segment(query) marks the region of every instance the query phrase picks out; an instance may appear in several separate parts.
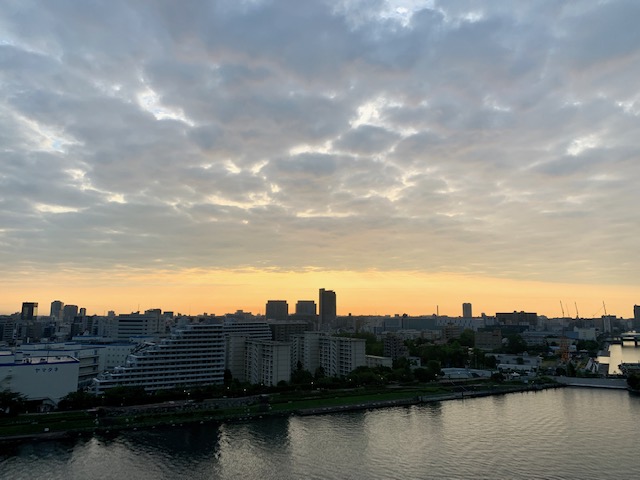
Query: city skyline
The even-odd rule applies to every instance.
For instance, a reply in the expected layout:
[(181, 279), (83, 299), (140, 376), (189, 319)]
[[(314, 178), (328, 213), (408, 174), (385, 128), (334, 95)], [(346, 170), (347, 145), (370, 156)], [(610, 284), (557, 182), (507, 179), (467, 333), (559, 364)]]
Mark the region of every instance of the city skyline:
[[(565, 299), (547, 297), (531, 301), (520, 290), (532, 285), (518, 285), (514, 288), (511, 282), (505, 281), (500, 293), (491, 293), (492, 286), (482, 288), (472, 280), (470, 293), (463, 298), (439, 302), (426, 299), (421, 303), (415, 298), (421, 295), (421, 289), (412, 290), (402, 286), (393, 291), (380, 295), (381, 288), (368, 286), (364, 282), (356, 286), (344, 287), (345, 293), (334, 287), (325, 290), (335, 292), (337, 316), (356, 315), (398, 315), (407, 314), (413, 316), (438, 314), (442, 316), (458, 317), (463, 315), (464, 304), (471, 304), (474, 318), (483, 315), (492, 316), (499, 312), (526, 311), (553, 318), (598, 318), (606, 313), (621, 318), (634, 318), (638, 302), (628, 304), (624, 296), (615, 296), (615, 290), (606, 291), (616, 302), (595, 299), (595, 291), (587, 292), (587, 296)], [(187, 292), (195, 295), (193, 303), (172, 298), (172, 285), (163, 293), (159, 292), (156, 297), (163, 300), (139, 301), (133, 294), (129, 295), (129, 301), (121, 301), (128, 289), (124, 287), (113, 303), (96, 304), (84, 301), (75, 294), (66, 299), (57, 297), (43, 302), (34, 298), (26, 299), (14, 308), (0, 311), (0, 315), (19, 313), (23, 302), (39, 303), (39, 316), (48, 315), (51, 303), (60, 300), (65, 306), (81, 307), (89, 315), (105, 315), (111, 310), (119, 314), (155, 309), (188, 315), (210, 314), (223, 315), (241, 310), (252, 314), (266, 315), (265, 305), (271, 301), (283, 301), (294, 307), (298, 301), (312, 301), (319, 308), (318, 294), (322, 289), (300, 285), (295, 294), (286, 292), (273, 285), (271, 290), (264, 290), (264, 300), (253, 297), (249, 300), (244, 298), (245, 288), (241, 288), (239, 297), (229, 293), (229, 285), (213, 296), (219, 300), (214, 303), (199, 297), (201, 292), (197, 289)], [(452, 284), (460, 284), (460, 278), (452, 277), (435, 286), (443, 292), (449, 292)], [(413, 298), (412, 304), (425, 306), (412, 309), (400, 309), (397, 298)], [(482, 299), (485, 294), (501, 297), (501, 301), (494, 304)], [(359, 310), (349, 308), (368, 301), (369, 310)], [(553, 286), (547, 286), (549, 295), (553, 294)], [(282, 283), (287, 285), (287, 275), (283, 275)], [(354, 281), (348, 277), (347, 283)]]
[(0, 218), (0, 313), (15, 313), (26, 300), (48, 305), (53, 299), (80, 305), (95, 314), (160, 307), (184, 313), (262, 311), (268, 299), (317, 299), (318, 287), (338, 292), (337, 314), (460, 314), (462, 302), (472, 302), (474, 314), (524, 310), (560, 317), (562, 307), (586, 317), (608, 313), (629, 318), (640, 296), (638, 203), (640, 98), (633, 86), (640, 73), (640, 34), (634, 23), (640, 4), (632, 1), (536, 2), (443, 2), (435, 0), (343, 1), (208, 1), (164, 4), (129, 1), (87, 3), (25, 1), (8, 3), (0, 12)]

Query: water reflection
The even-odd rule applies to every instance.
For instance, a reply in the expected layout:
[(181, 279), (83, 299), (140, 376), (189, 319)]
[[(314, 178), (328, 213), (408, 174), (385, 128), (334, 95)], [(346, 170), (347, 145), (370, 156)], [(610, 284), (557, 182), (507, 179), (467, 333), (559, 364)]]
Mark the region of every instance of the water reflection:
[(640, 398), (631, 396), (625, 391), (565, 388), (557, 390), (453, 401), (425, 405), (310, 417), (271, 418), (253, 422), (216, 425), (199, 425), (125, 432), (113, 437), (96, 437), (65, 442), (47, 442), (24, 445), (0, 452), (0, 478), (105, 479), (236, 479), (257, 478), (269, 480), (366, 478), (374, 480), (393, 478), (413, 479), (432, 478), (546, 479), (561, 478), (597, 479), (610, 477), (634, 478), (636, 471), (636, 421), (640, 414)]
[(600, 363), (609, 363), (608, 371), (609, 375), (617, 375), (621, 374), (618, 366), (622, 363), (629, 363), (640, 362), (640, 348), (636, 348), (632, 343), (625, 343), (624, 345), (618, 344), (611, 344), (609, 347), (609, 357), (599, 357), (598, 359)]

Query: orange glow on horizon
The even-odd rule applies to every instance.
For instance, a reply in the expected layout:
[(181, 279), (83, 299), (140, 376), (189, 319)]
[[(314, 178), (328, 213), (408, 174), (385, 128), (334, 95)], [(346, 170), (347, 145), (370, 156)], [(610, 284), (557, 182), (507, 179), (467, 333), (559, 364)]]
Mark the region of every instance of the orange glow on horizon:
[(86, 308), (88, 314), (102, 315), (111, 310), (121, 313), (157, 308), (184, 314), (221, 314), (244, 310), (255, 314), (263, 313), (267, 299), (288, 300), (290, 312), (294, 312), (297, 300), (318, 300), (318, 289), (324, 288), (336, 291), (338, 315), (392, 315), (405, 313), (411, 315), (433, 314), (461, 316), (463, 301), (472, 303), (474, 317), (484, 313), (491, 316), (497, 312), (530, 311), (551, 317), (561, 317), (560, 300), (564, 306), (566, 316), (576, 317), (575, 303), (582, 318), (604, 315), (602, 301), (606, 303), (607, 313), (626, 318), (632, 317), (637, 289), (627, 286), (562, 284), (514, 280), (455, 274), (426, 274), (418, 272), (344, 271), (276, 272), (247, 269), (236, 271), (208, 271), (192, 269), (175, 272), (107, 272), (84, 274), (65, 272), (28, 276), (7, 281), (1, 286), (0, 313), (7, 314), (19, 311), (23, 301), (38, 301), (40, 315), (48, 315), (51, 301), (56, 300)]

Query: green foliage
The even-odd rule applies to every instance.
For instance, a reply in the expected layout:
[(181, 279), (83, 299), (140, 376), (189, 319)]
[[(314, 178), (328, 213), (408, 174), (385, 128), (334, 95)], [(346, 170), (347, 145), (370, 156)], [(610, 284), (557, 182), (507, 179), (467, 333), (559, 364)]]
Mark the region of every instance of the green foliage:
[(426, 365), (426, 369), (430, 377), (434, 379), (439, 375), (442, 373), (441, 370), (441, 365), (439, 361), (435, 360), (429, 360)]
[(576, 346), (577, 350), (584, 350), (588, 351), (589, 355), (593, 357), (597, 356), (600, 346), (598, 342), (593, 340), (579, 340)]
[(21, 394), (6, 389), (0, 392), (0, 415), (15, 416), (25, 411), (26, 407), (26, 398)]
[(512, 354), (519, 354), (525, 352), (527, 349), (527, 344), (524, 340), (521, 335), (517, 334), (512, 334), (507, 337), (507, 344), (505, 349), (505, 353)]
[[(420, 382), (425, 383), (430, 382), (436, 380), (437, 376), (433, 369), (423, 368), (418, 368), (413, 371), (414, 378)], [(439, 367), (438, 370), (439, 372)]]
[(314, 379), (313, 375), (308, 371), (303, 369), (299, 369), (292, 372), (291, 377), (291, 384), (298, 385), (309, 385)]
[(104, 395), (104, 404), (110, 406), (118, 406), (139, 405), (144, 404), (149, 402), (150, 398), (143, 387), (137, 387), (119, 386), (107, 390)]
[(341, 333), (336, 336), (351, 338), (358, 338), (366, 340), (365, 347), (365, 353), (368, 355), (379, 356), (383, 356), (383, 342), (377, 339), (376, 335), (371, 333), (365, 332), (361, 332), (357, 333)]
[(100, 399), (96, 396), (83, 390), (79, 390), (75, 392), (71, 392), (61, 399), (58, 404), (58, 410), (79, 410), (92, 408), (100, 405)]
[(384, 383), (385, 381), (384, 377), (377, 373), (372, 369), (366, 366), (362, 366), (357, 368), (349, 374), (349, 377), (355, 385), (360, 386), (375, 385), (379, 385)]
[(419, 346), (417, 350), (424, 366), (431, 360), (439, 361), (442, 367), (465, 367), (468, 359), (468, 347), (462, 347), (458, 341), (452, 341), (454, 342), (444, 345), (424, 344)]
[(473, 348), (475, 345), (475, 332), (471, 329), (465, 329), (461, 334), (459, 340), (459, 342), (461, 346), (465, 346), (469, 348)]
[(404, 357), (398, 357), (393, 360), (392, 365), (393, 370), (398, 369), (402, 369), (409, 370), (410, 368), (410, 364), (408, 358)]
[(484, 364), (485, 368), (493, 369), (497, 368), (497, 360), (495, 356), (493, 355), (485, 355), (484, 360)]
[(226, 369), (224, 370), (224, 374), (223, 381), (225, 386), (230, 386), (232, 382), (233, 378), (230, 369)]

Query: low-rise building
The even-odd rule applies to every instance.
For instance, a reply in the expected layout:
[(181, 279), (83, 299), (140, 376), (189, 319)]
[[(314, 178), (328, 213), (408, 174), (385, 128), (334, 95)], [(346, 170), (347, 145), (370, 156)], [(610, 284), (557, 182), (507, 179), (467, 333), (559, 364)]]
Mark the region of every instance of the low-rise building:
[(41, 400), (51, 405), (55, 405), (69, 393), (77, 391), (78, 385), (79, 360), (67, 355), (52, 355), (45, 352), (36, 352), (32, 355), (25, 355), (21, 353), (0, 352), (0, 390), (6, 389), (23, 395), (29, 400)]

